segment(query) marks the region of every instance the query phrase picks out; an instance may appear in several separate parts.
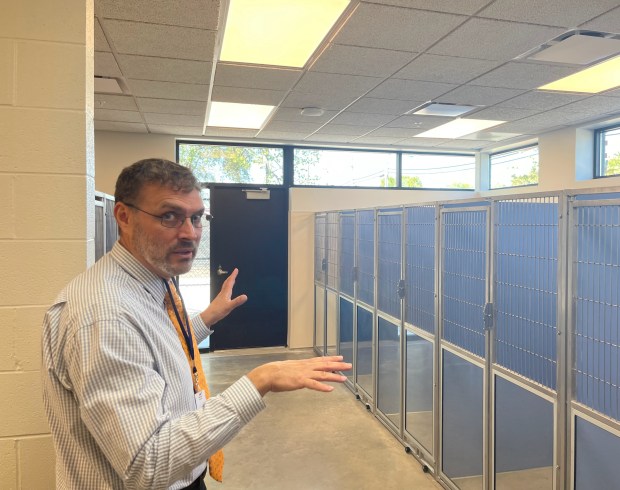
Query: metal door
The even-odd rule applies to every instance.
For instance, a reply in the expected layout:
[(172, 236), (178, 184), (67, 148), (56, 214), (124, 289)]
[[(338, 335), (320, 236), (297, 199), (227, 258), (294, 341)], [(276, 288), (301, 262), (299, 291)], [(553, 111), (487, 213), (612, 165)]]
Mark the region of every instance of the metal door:
[(283, 346), (287, 344), (288, 268), (288, 190), (283, 188), (268, 188), (210, 185), (210, 193), (212, 221), (210, 230), (211, 268), (211, 298), (217, 295), (224, 280), (235, 267), (239, 269), (234, 295), (248, 294), (248, 301), (215, 326), (211, 341), (212, 350), (258, 347)]

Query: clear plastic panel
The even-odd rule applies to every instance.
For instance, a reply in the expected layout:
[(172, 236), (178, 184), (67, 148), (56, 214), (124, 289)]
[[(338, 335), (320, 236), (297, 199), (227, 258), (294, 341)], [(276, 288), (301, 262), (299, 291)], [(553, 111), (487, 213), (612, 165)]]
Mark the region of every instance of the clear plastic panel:
[(511, 490), (517, 488), (526, 488), (530, 490), (553, 489), (554, 412), (554, 407), (552, 403), (501, 377), (495, 376), (495, 489), (500, 490)]
[(378, 364), (377, 371), (378, 381), (377, 408), (398, 428), (400, 428), (400, 388), (401, 384), (400, 369), (400, 327), (384, 319), (379, 317), (378, 322)]
[(460, 489), (482, 489), (483, 482), (483, 369), (460, 357), (444, 349), (443, 354), (442, 414), (442, 470)]
[(323, 287), (315, 285), (315, 343), (314, 347), (319, 354), (324, 354), (325, 344), (325, 290)]
[[(353, 364), (354, 360), (353, 355), (353, 303), (345, 298), (340, 297), (339, 314), (339, 354), (343, 356), (343, 361)], [(345, 373), (350, 380), (352, 380), (354, 367), (352, 370)]]
[(421, 444), (432, 455), (434, 451), (433, 442), (434, 425), (433, 414), (434, 395), (433, 388), (434, 348), (433, 343), (409, 331), (406, 331), (406, 381), (405, 412), (405, 430)]
[(338, 318), (338, 297), (337, 293), (328, 289), (326, 295), (327, 293), (327, 355), (337, 355), (337, 340)]
[(369, 396), (374, 397), (373, 376), (373, 353), (372, 349), (373, 339), (373, 313), (366, 309), (358, 306), (356, 319), (357, 323), (356, 327), (357, 331), (357, 383)]
[(619, 489), (620, 479), (620, 466), (617, 461), (620, 454), (620, 437), (581, 417), (575, 417), (575, 464), (574, 468), (575, 490)]

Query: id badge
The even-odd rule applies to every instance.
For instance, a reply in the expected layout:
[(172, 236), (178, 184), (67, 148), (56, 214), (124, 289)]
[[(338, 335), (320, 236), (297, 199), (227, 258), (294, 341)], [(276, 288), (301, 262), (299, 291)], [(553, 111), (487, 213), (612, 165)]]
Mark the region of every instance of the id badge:
[(196, 409), (199, 409), (203, 407), (206, 402), (205, 390), (202, 390), (197, 393), (195, 393), (195, 399)]

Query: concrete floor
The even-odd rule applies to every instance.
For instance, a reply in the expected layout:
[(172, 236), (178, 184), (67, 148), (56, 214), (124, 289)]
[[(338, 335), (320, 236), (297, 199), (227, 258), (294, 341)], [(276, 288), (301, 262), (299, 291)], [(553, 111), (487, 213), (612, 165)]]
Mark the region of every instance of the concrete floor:
[[(249, 424), (225, 449), (226, 461), (225, 482), (220, 484), (207, 477), (207, 487), (211, 490), (288, 490), (409, 489), (422, 490), (443, 488), (429, 475), (422, 472), (421, 466), (385, 428), (346, 387), (338, 385), (334, 391), (326, 394), (306, 390), (289, 393), (270, 394), (266, 396), (267, 409)], [(202, 355), (203, 365), (213, 393), (220, 392), (255, 366), (277, 360), (306, 358), (314, 355), (311, 350), (290, 351), (282, 348), (216, 352)]]

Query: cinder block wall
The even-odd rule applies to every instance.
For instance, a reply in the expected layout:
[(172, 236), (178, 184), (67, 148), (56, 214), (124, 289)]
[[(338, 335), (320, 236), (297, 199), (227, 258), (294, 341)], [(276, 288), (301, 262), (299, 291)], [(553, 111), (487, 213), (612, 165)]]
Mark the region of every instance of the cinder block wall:
[(0, 17), (0, 278), (0, 489), (54, 489), (54, 451), (43, 409), (40, 372), (41, 360), (40, 350), (41, 324), (44, 312), (62, 286), (94, 260), (94, 145), (93, 116), (93, 0), (9, 0)]

